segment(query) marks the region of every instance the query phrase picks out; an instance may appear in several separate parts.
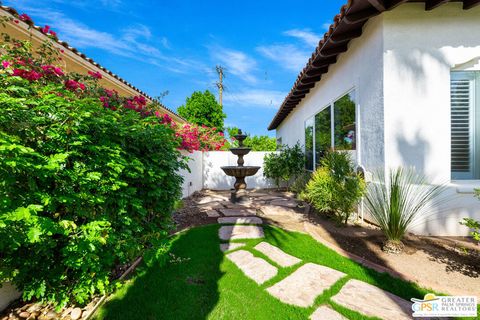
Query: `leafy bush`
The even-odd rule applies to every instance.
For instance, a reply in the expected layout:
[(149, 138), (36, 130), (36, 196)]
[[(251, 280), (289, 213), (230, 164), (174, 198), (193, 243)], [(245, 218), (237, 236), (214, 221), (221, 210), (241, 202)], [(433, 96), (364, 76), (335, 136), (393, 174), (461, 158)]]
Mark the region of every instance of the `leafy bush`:
[(463, 221), (459, 222), (460, 224), (465, 226), (471, 229), (470, 234), (473, 238), (475, 241), (480, 242), (480, 221), (477, 221), (471, 218), (464, 218)]
[(444, 184), (436, 185), (430, 184), (424, 175), (418, 173), (413, 169), (398, 168), (394, 170), (390, 170), (386, 180), (382, 170), (374, 174), (374, 182), (370, 183), (366, 195), (366, 206), (369, 213), (374, 222), (379, 225), (388, 240), (385, 249), (393, 251), (400, 251), (402, 247), (401, 241), (409, 227), (415, 222), (417, 218), (428, 216), (430, 206), (438, 205), (443, 200), (438, 196), (444, 191)]
[(51, 64), (51, 54), (33, 53), (29, 42), (3, 43), (0, 73), (0, 282), (11, 281), (22, 291), (25, 300), (34, 298), (62, 305), (71, 302), (82, 304), (95, 294), (107, 292), (112, 288), (112, 272), (115, 266), (127, 263), (147, 249), (158, 245), (166, 236), (172, 224), (171, 215), (175, 202), (181, 195), (181, 177), (177, 172), (186, 165), (178, 150), (180, 143), (173, 128), (162, 123), (147, 106), (143, 97), (122, 98), (97, 85), (98, 74), (92, 72), (89, 76), (66, 74), (59, 68)]
[(295, 179), (304, 172), (305, 155), (300, 145), (298, 143), (292, 147), (287, 146), (283, 146), (279, 152), (267, 154), (264, 158), (264, 176), (275, 181), (277, 187), (280, 187), (280, 183), (282, 182), (286, 183), (288, 189), (289, 184), (292, 179)]
[(301, 195), (302, 193), (305, 189), (307, 184), (310, 180), (312, 177), (312, 173), (308, 171), (304, 170), (302, 173), (295, 178), (291, 185), (290, 190), (294, 192), (298, 195)]
[[(477, 221), (471, 218), (464, 218), (463, 221), (459, 222), (460, 224), (465, 226), (469, 228), (471, 230), (470, 234), (477, 243), (480, 243), (480, 221)], [(475, 196), (480, 199), (480, 189), (475, 189)]]
[(326, 152), (321, 161), (320, 166), (313, 174), (312, 178), (307, 184), (305, 190), (300, 197), (312, 204), (314, 208), (321, 212), (333, 215), (337, 221), (347, 223), (350, 216), (354, 211), (356, 205), (363, 195), (365, 188), (364, 180), (356, 173), (352, 162), (348, 153), (344, 152)]

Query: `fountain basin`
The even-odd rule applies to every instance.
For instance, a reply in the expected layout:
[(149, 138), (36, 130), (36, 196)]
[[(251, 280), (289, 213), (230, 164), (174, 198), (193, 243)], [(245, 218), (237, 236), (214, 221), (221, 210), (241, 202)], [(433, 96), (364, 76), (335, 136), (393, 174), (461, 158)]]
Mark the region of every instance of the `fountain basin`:
[(247, 154), (251, 151), (251, 148), (241, 147), (237, 148), (230, 148), (230, 151), (235, 155), (240, 156), (238, 155), (243, 156)]
[(259, 166), (224, 166), (220, 168), (229, 176), (231, 176), (239, 178), (243, 178), (248, 176), (252, 176), (256, 174), (260, 168)]

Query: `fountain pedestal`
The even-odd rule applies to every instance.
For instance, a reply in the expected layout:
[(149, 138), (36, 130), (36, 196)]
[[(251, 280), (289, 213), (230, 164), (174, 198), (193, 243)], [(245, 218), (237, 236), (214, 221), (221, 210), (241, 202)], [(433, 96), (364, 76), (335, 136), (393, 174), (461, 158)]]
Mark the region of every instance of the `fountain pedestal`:
[(244, 166), (244, 161), (243, 157), (251, 151), (251, 148), (243, 147), (243, 141), (247, 136), (242, 134), (240, 129), (238, 135), (233, 136), (239, 141), (239, 147), (235, 148), (230, 148), (230, 150), (233, 154), (238, 155), (237, 166), (224, 166), (220, 168), (229, 176), (235, 177), (234, 189), (232, 189), (231, 198), (231, 202), (239, 202), (245, 200), (247, 195), (246, 189), (247, 185), (245, 181), (245, 177), (252, 176), (256, 174), (260, 168), (259, 166)]

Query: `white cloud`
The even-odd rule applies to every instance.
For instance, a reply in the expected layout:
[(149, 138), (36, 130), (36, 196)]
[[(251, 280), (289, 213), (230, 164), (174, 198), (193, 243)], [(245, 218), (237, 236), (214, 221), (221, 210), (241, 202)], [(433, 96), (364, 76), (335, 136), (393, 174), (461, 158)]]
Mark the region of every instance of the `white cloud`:
[(210, 48), (213, 58), (218, 61), (218, 63), (226, 67), (226, 72), (237, 76), (243, 80), (249, 82), (254, 83), (258, 82), (256, 78), (253, 74), (253, 72), (256, 68), (257, 64), (255, 60), (244, 53), (240, 51), (215, 46)]
[(298, 39), (302, 41), (306, 44), (310, 46), (315, 47), (317, 46), (321, 36), (318, 35), (314, 33), (309, 29), (291, 29), (293, 30), (288, 30), (283, 33), (285, 35), (293, 37)]
[(284, 92), (273, 90), (254, 89), (246, 88), (237, 93), (226, 93), (224, 97), (225, 102), (231, 105), (237, 106), (237, 105), (246, 107), (250, 106), (252, 107), (273, 108), (277, 108), (283, 101), (286, 95)]
[(322, 29), (326, 32), (328, 31), (331, 25), (331, 24), (330, 22), (326, 22), (322, 24)]
[(295, 46), (290, 44), (279, 45), (261, 46), (256, 48), (258, 52), (281, 65), (285, 69), (297, 72), (302, 69), (305, 65), (311, 52), (304, 50), (302, 50)]

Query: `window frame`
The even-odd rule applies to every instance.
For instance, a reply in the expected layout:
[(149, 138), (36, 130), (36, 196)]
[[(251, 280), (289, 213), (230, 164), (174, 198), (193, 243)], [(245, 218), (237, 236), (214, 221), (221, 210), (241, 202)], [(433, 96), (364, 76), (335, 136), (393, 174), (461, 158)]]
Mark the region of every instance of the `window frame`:
[(312, 115), (309, 116), (304, 119), (304, 138), (305, 140), (304, 151), (306, 155), (306, 139), (305, 132), (307, 127), (306, 125), (309, 120), (313, 119), (313, 169), (307, 168), (305, 169), (311, 172), (316, 169), (316, 154), (315, 123), (315, 117), (320, 113), (326, 109), (330, 107), (330, 124), (331, 134), (330, 132), (331, 139), (330, 148), (335, 150), (335, 115), (334, 117), (335, 109), (334, 104), (343, 97), (350, 94), (354, 91), (355, 115), (355, 142), (356, 150), (342, 150), (345, 151), (352, 151), (356, 152), (358, 158), (360, 146), (359, 141), (360, 134), (359, 129), (359, 115), (358, 90), (356, 86), (354, 86), (347, 90), (343, 93), (336, 97)]
[[(451, 180), (465, 181), (466, 180), (480, 180), (480, 165), (476, 163), (480, 160), (480, 138), (477, 137), (480, 135), (480, 71), (476, 70), (456, 71), (452, 70), (450, 73), (450, 80), (469, 80), (473, 82), (470, 94), (470, 98), (472, 102), (469, 112), (470, 138), (470, 159), (469, 159), (471, 168), (468, 173), (465, 172), (453, 171), (450, 166), (450, 172)], [(452, 119), (450, 116), (450, 133), (452, 136)], [(452, 153), (450, 150), (450, 165), (452, 160)], [(450, 113), (452, 110), (452, 105), (450, 99)], [(450, 148), (452, 147), (451, 138), (450, 139)], [(452, 92), (450, 87), (450, 98)]]

